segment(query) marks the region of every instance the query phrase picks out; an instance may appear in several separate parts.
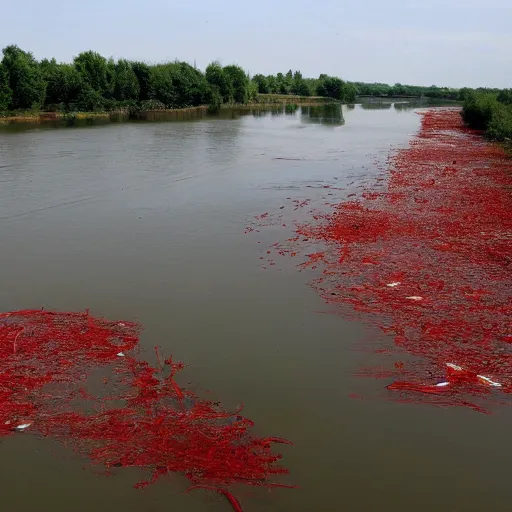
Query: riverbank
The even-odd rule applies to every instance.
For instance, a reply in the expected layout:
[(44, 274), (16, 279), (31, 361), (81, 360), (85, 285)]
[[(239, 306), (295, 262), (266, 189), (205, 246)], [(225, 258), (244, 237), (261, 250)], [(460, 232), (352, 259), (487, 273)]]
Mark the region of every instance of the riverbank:
[[(61, 124), (70, 126), (78, 124), (98, 124), (114, 122), (122, 122), (130, 120), (149, 121), (180, 121), (196, 119), (204, 117), (208, 114), (208, 105), (176, 109), (164, 109), (139, 111), (126, 109), (104, 112), (45, 112), (37, 111), (16, 113), (12, 115), (0, 116), (0, 124)], [(268, 108), (292, 106), (315, 106), (333, 103), (332, 99), (321, 97), (315, 97), (287, 95), (257, 94), (255, 101), (244, 104), (227, 104), (222, 106), (220, 110), (255, 108)]]
[(68, 113), (58, 112), (25, 112), (9, 116), (0, 117), (0, 125), (4, 124), (56, 124), (72, 125), (76, 123), (95, 124), (100, 123), (117, 122), (130, 119), (128, 111), (114, 111), (112, 112), (72, 112)]

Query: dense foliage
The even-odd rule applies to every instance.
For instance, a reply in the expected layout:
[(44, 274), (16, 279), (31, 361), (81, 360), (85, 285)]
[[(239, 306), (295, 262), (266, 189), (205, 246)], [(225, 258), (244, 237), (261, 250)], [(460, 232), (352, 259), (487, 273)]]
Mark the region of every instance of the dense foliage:
[(354, 85), (344, 81), (336, 77), (332, 77), (322, 74), (318, 79), (304, 78), (300, 71), (294, 71), (290, 70), (285, 74), (281, 73), (265, 76), (261, 74), (255, 75), (252, 80), (257, 86), (259, 94), (293, 94), (303, 96), (322, 96), (349, 103), (354, 102), (357, 91)]
[(4, 103), (14, 108), (29, 108), (34, 105), (38, 107), (44, 104), (47, 84), (43, 77), (42, 70), (40, 64), (33, 58), (32, 54), (23, 51), (15, 46), (9, 46), (3, 50), (3, 58), (1, 62), (2, 69), (0, 73), (0, 103)]
[(479, 89), (474, 91), (468, 90), (465, 91), (463, 110), (463, 117), (466, 123), (472, 128), (480, 130), (484, 130), (487, 137), (494, 140), (501, 141), (512, 139), (512, 89), (499, 90), (495, 89)]
[(460, 90), (444, 87), (438, 87), (434, 85), (429, 87), (419, 86), (405, 85), (397, 83), (392, 86), (381, 83), (367, 83), (357, 82), (353, 84), (357, 90), (357, 94), (361, 96), (386, 97), (428, 97), (438, 99), (460, 100)]
[(72, 63), (58, 63), (55, 59), (38, 61), (31, 54), (13, 45), (5, 48), (0, 65), (0, 111), (27, 110), (72, 111), (100, 111), (127, 108), (138, 110), (145, 108), (179, 108), (209, 104), (215, 110), (223, 104), (244, 104), (254, 100), (259, 93), (288, 94), (304, 96), (320, 95), (340, 101), (353, 102), (357, 91), (354, 86), (338, 78), (322, 75), (317, 79), (304, 78), (299, 71), (271, 76), (256, 75), (252, 78), (238, 65), (223, 66), (217, 62), (212, 62), (203, 72), (184, 62), (177, 61), (152, 65), (141, 62), (108, 59), (94, 51), (85, 51), (76, 56)]
[(70, 64), (58, 63), (55, 59), (36, 61), (32, 54), (14, 46), (5, 47), (0, 65), (0, 111), (12, 110), (97, 111), (125, 108), (137, 109), (146, 108), (180, 108), (208, 104), (219, 100), (219, 90), (222, 97), (219, 103), (246, 103), (254, 98), (257, 89), (243, 69), (235, 65), (222, 67), (219, 63), (212, 63), (205, 74), (185, 62), (174, 62), (152, 65), (141, 62), (108, 59), (93, 51), (81, 52)]

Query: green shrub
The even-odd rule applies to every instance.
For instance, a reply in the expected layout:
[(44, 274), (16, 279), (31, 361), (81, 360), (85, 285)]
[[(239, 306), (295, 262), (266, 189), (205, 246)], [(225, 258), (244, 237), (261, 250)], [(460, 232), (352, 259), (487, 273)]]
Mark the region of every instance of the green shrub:
[(210, 91), (209, 99), (208, 112), (215, 113), (219, 112), (222, 104), (222, 96), (218, 86), (212, 84)]
[(499, 106), (496, 95), (491, 93), (484, 93), (472, 92), (468, 94), (464, 103), (463, 112), (463, 119), (469, 127), (479, 130), (486, 130)]
[(512, 139), (512, 105), (508, 102), (512, 99), (510, 90), (503, 90), (498, 93), (489, 91), (472, 91), (467, 94), (464, 103), (462, 116), (464, 120), (472, 129), (485, 130), (485, 135), (490, 139), (498, 141), (503, 141), (507, 139)]
[(512, 89), (504, 89), (498, 94), (497, 99), (500, 102), (508, 105), (512, 105)]
[(496, 110), (491, 120), (488, 125), (486, 132), (486, 136), (492, 140), (501, 141), (508, 139), (512, 139), (512, 108), (509, 106), (502, 106)]

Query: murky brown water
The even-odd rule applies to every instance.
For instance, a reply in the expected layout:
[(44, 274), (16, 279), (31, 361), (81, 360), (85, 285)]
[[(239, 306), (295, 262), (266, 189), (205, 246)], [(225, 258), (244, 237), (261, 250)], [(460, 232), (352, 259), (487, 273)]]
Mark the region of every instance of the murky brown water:
[[(401, 108), (343, 108), (344, 126), (335, 113), (308, 109), (293, 115), (260, 114), (182, 123), (127, 124), (57, 130), (20, 127), (0, 131), (0, 311), (43, 307), (61, 310), (90, 310), (112, 319), (137, 319), (146, 326), (142, 343), (149, 349), (160, 343), (164, 352), (191, 364), (185, 374), (196, 390), (205, 388), (229, 407), (242, 401), (259, 434), (287, 437), (296, 445), (283, 447), (284, 461), (300, 490), (238, 492), (246, 511), (334, 511), (509, 511), (512, 495), (508, 474), (507, 434), (512, 416), (507, 409), (486, 417), (471, 411), (389, 403), (384, 400), (386, 382), (353, 377), (354, 371), (373, 362), (371, 354), (352, 350), (360, 338), (382, 340), (382, 334), (332, 314), (307, 284), (315, 272), (298, 273), (290, 259), (263, 270), (261, 258), (272, 243), (289, 236), (289, 228), (275, 227), (246, 235), (243, 230), (256, 214), (279, 212), (284, 205), (288, 221), (305, 213), (288, 208), (293, 199), (319, 199), (329, 183), (346, 189), (338, 194), (348, 194), (377, 173), (376, 161), (384, 162), (391, 147), (403, 146), (420, 125), (417, 113)], [(173, 474), (142, 492), (131, 487), (139, 474), (125, 469), (108, 478), (83, 469), (84, 461), (49, 441), (18, 435), (0, 440), (0, 502), (2, 509), (19, 512), (39, 510), (66, 511), (229, 511), (229, 505), (220, 497), (206, 494), (180, 495), (186, 484), (183, 478)], [(352, 400), (350, 392), (373, 396), (372, 400)]]

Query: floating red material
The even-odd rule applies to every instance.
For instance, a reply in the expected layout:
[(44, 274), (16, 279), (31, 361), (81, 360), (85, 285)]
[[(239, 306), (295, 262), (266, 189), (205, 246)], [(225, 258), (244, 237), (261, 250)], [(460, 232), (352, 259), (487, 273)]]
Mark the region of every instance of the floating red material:
[[(228, 489), (230, 485), (238, 483), (252, 486), (283, 487), (287, 485), (270, 481), (274, 477), (288, 471), (275, 463), (282, 457), (271, 450), (272, 443), (289, 443), (281, 438), (260, 438), (251, 433), (252, 422), (237, 411), (231, 412), (180, 387), (174, 377), (184, 366), (168, 358), (163, 365), (157, 348), (158, 368), (153, 368), (146, 362), (135, 357), (139, 339), (139, 327), (134, 323), (108, 321), (94, 318), (88, 314), (62, 313), (43, 311), (19, 311), (0, 315), (0, 436), (22, 431), (54, 438), (73, 446), (93, 463), (102, 465), (107, 468), (132, 466), (150, 470), (151, 478), (135, 485), (142, 488), (167, 473), (178, 472), (186, 476), (194, 486), (213, 489), (225, 495), (236, 511), (242, 508)], [(100, 375), (101, 384), (93, 382), (92, 374)]]
[(350, 304), (366, 320), (379, 326), (384, 332), (394, 333), (395, 351), (413, 356), (414, 362), (396, 364), (390, 372), (397, 379), (387, 389), (399, 393), (399, 400), (425, 401), (442, 405), (464, 405), (483, 411), (489, 408), (478, 404), (478, 397), (498, 398), (512, 392), (512, 160), (501, 147), (485, 141), (480, 135), (465, 128), (458, 110), (442, 109), (423, 113), (420, 133), (410, 141), (409, 147), (395, 152), (389, 159), (387, 186), (376, 180), (376, 187), (364, 191), (358, 200), (350, 199), (334, 205), (330, 212), (311, 212), (312, 219), (296, 228), (296, 236), (275, 247), (278, 253), (293, 256), (314, 244), (315, 250), (301, 266), (322, 267), (322, 273), (315, 286), (329, 304)]

